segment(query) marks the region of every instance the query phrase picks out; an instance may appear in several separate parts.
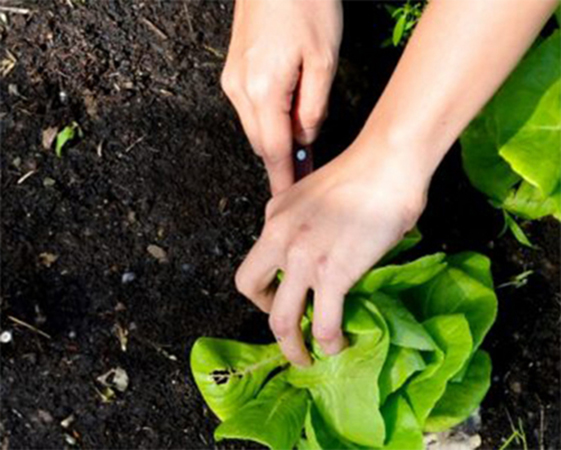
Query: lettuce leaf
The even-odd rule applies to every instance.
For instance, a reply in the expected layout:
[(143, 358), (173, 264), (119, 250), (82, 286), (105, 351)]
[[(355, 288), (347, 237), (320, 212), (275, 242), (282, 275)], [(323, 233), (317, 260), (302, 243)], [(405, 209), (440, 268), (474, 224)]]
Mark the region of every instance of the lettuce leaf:
[(557, 31), (532, 49), (481, 113), (461, 135), (462, 155), (466, 173), (474, 186), (489, 196), (493, 203), (522, 218), (535, 219), (549, 215), (561, 220), (561, 122), (561, 46), (560, 33)]
[(295, 388), (285, 381), (285, 373), (277, 375), (267, 383), (257, 397), (244, 405), (236, 414), (220, 424), (215, 431), (215, 439), (219, 441), (226, 438), (249, 439), (277, 450), (292, 449), (299, 440), (304, 423), (309, 400), (308, 392)]
[(197, 340), (191, 352), (191, 368), (195, 381), (211, 410), (222, 420), (226, 420), (234, 414), (258, 393), (270, 372), (286, 362), (277, 344), (263, 345), (252, 345), (229, 340), (203, 337)]

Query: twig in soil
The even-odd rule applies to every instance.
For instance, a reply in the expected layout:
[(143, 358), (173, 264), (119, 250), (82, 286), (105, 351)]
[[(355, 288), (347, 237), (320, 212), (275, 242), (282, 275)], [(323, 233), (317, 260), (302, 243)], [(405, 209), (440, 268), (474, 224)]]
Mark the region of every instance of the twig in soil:
[(126, 148), (124, 152), (127, 153), (134, 148), (134, 147), (145, 139), (145, 136), (142, 136), (134, 142), (128, 147)]
[(19, 185), (23, 183), (30, 177), (38, 171), (35, 170), (31, 170), (22, 176), (17, 180), (17, 184)]
[(161, 30), (152, 22), (145, 18), (141, 18), (142, 22), (146, 24), (150, 29), (162, 39), (167, 40), (168, 36)]
[(9, 319), (15, 323), (28, 329), (48, 339), (52, 339), (52, 337), (48, 334), (25, 322), (13, 316), (9, 315), (8, 314), (8, 319)]
[(190, 37), (191, 41), (194, 42), (195, 40), (195, 35), (190, 13), (187, 5), (188, 1), (184, 0), (183, 5), (185, 13), (187, 24), (189, 29)]
[(0, 11), (10, 13), (17, 14), (28, 15), (32, 13), (32, 10), (26, 8), (22, 8), (9, 6), (0, 6)]
[(225, 59), (225, 57), (224, 53), (217, 49), (211, 46), (204, 44), (203, 43), (203, 48), (212, 54), (220, 59)]
[(102, 157), (103, 145), (103, 141), (100, 141), (98, 145), (97, 144), (96, 152), (98, 157), (100, 158)]

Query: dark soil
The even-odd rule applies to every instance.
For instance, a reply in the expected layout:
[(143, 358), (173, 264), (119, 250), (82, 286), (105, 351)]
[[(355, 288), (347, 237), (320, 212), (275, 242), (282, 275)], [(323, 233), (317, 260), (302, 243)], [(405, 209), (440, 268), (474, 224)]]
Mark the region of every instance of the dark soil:
[[(195, 339), (203, 334), (257, 342), (269, 339), (265, 317), (235, 292), (232, 280), (235, 269), (259, 233), (268, 189), (263, 169), (250, 150), (232, 109), (217, 86), (227, 47), (232, 3), (219, 1), (43, 0), (30, 4), (33, 15), (10, 14), (0, 36), (0, 61), (10, 53), (18, 60), (10, 73), (0, 80), (0, 131), (2, 174), (2, 330), (13, 330), (13, 342), (2, 345), (0, 443), (3, 449), (44, 449), (70, 447), (95, 448), (213, 448), (215, 420), (204, 404), (189, 375), (188, 352)], [(559, 223), (549, 220), (523, 225), (536, 249), (522, 248), (510, 235), (497, 239), (503, 219), (466, 181), (457, 148), (451, 152), (435, 178), (428, 208), (420, 223), (425, 239), (414, 255), (440, 250), (478, 250), (490, 256), (498, 286), (525, 270), (534, 270), (525, 286), (500, 288), (500, 316), (485, 345), (494, 359), (494, 383), (482, 409), (484, 448), (497, 448), (512, 432), (510, 421), (522, 421), (530, 448), (561, 449), (559, 397), (560, 349)], [(346, 6), (346, 36), (329, 119), (317, 148), (318, 160), (325, 161), (349, 144), (390, 76), (400, 51), (379, 48), (388, 31), (387, 13), (370, 2), (349, 2)], [(85, 136), (64, 149), (62, 159), (42, 146), (42, 131), (54, 126), (61, 128), (75, 120)], [(119, 365), (130, 377), (129, 388), (110, 403), (103, 403), (96, 377)], [(50, 339), (13, 322), (12, 316), (48, 333)], [(127, 351), (121, 351), (117, 329), (128, 330)], [(218, 448), (243, 448), (245, 444), (220, 444)], [(66, 429), (60, 421), (72, 415), (74, 419)], [(148, 252), (152, 244), (166, 252)]]

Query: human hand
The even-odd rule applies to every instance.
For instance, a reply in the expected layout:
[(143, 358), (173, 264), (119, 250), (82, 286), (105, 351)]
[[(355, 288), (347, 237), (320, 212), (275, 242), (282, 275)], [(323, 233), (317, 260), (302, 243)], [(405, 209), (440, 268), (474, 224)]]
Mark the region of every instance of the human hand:
[[(336, 159), (282, 193), (272, 198), (267, 206), (265, 226), (261, 235), (236, 274), (237, 289), (263, 310), (270, 313), (270, 326), (285, 356), (292, 362), (299, 365), (309, 365), (311, 360), (304, 343), (300, 325), (306, 304), (306, 294), (310, 288), (314, 291), (313, 335), (327, 355), (337, 354), (346, 344), (341, 329), (344, 297), (353, 284), (413, 227), (422, 211), (431, 174), (414, 161), (411, 148), (403, 149), (358, 139), (351, 147)], [(284, 271), (283, 281), (275, 292), (271, 287), (279, 269)]]
[(314, 140), (326, 115), (329, 93), (336, 68), (342, 32), (342, 8), (340, 0), (236, 0), (232, 37), (226, 63), (221, 80), (223, 89), (239, 114), (242, 124), (255, 152), (263, 158), (268, 173), (273, 195), (291, 186), (294, 181), (292, 153), (293, 139), (306, 146)]

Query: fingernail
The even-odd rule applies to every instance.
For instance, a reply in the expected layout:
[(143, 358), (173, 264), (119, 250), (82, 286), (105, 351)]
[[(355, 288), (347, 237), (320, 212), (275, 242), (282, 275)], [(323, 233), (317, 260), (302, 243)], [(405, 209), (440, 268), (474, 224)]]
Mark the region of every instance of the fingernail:
[(308, 145), (312, 143), (315, 139), (317, 135), (317, 128), (309, 128), (307, 129), (299, 129), (295, 134), (295, 138), (298, 143), (302, 145)]

